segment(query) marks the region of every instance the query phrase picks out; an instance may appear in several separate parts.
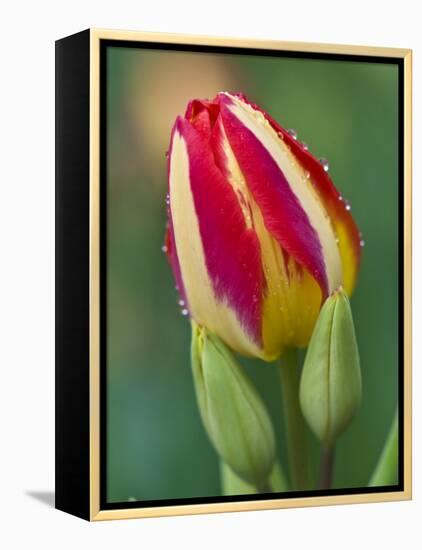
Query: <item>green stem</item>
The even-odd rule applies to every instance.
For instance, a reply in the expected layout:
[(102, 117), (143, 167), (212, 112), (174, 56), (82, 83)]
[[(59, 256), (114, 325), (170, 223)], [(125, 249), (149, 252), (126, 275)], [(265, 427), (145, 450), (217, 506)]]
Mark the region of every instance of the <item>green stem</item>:
[(285, 427), (289, 460), (292, 489), (303, 490), (309, 488), (309, 478), (306, 427), (299, 403), (299, 394), (300, 372), (298, 361), (298, 353), (296, 349), (288, 349), (285, 352), (279, 364), (279, 371), (283, 402)]
[(321, 451), (321, 459), (320, 472), (319, 489), (328, 489), (331, 487), (333, 475), (334, 465), (335, 448), (333, 444), (333, 446), (324, 446)]
[(398, 413), (396, 412), (391, 427), (376, 467), (369, 482), (368, 486), (372, 487), (390, 485), (394, 484), (397, 480), (398, 462)]

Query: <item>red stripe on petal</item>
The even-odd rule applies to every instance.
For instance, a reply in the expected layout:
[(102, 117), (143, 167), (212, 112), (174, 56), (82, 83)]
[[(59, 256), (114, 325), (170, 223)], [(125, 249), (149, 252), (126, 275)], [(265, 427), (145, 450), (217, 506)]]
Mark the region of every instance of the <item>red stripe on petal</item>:
[(236, 194), (230, 184), (216, 165), (208, 140), (186, 120), (178, 119), (178, 130), (184, 139), (187, 147), (189, 160), (190, 183), (200, 230), (207, 269), (217, 298), (225, 302), (234, 310), (239, 321), (247, 334), (260, 346), (262, 341), (262, 305), (265, 283), (262, 268), (259, 240), (253, 230), (247, 228)]
[(311, 181), (314, 183), (316, 190), (335, 228), (337, 222), (345, 226), (355, 259), (355, 273), (354, 278), (356, 278), (359, 268), (362, 250), (360, 243), (361, 239), (359, 230), (351, 214), (346, 208), (346, 203), (334, 185), (330, 177), (321, 164), (319, 160), (306, 150), (284, 130), (280, 129), (286, 142), (290, 146), (291, 151), (305, 170), (309, 172)]
[(268, 230), (285, 250), (314, 277), (320, 286), (324, 297), (329, 293), (329, 287), (321, 245), (318, 237), (299, 201), (291, 189), (289, 183), (275, 161), (267, 150), (251, 131), (231, 112), (229, 107), (232, 102), (228, 96), (220, 95), (221, 114), (226, 134), (231, 147), (235, 155), (251, 192), (262, 213), (265, 225)]
[(355, 261), (354, 272), (354, 280), (356, 278), (360, 263), (362, 251), (361, 244), (361, 235), (352, 215), (346, 208), (346, 205), (327, 172), (326, 172), (318, 159), (303, 146), (300, 142), (296, 140), (266, 112), (257, 105), (250, 102), (242, 95), (242, 100), (249, 104), (256, 110), (261, 112), (275, 130), (282, 135), (283, 139), (305, 171), (309, 172), (311, 181), (314, 183), (316, 190), (329, 216), (333, 223), (334, 227), (339, 223), (345, 227), (353, 253)]

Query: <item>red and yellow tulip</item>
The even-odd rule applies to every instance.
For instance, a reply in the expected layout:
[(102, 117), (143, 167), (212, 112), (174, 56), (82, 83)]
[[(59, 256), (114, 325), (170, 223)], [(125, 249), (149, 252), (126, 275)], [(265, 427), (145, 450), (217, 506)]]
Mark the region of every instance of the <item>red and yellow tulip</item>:
[(167, 251), (185, 311), (198, 323), (218, 335), (231, 348), (244, 355), (270, 360), (277, 358), (286, 346), (303, 346), (308, 343), (321, 306), (326, 297), (341, 285), (350, 293), (355, 284), (361, 254), (360, 235), (346, 203), (335, 188), (323, 164), (266, 113), (241, 95), (222, 92), (212, 100), (194, 100), (189, 103), (184, 117), (178, 117), (172, 131), (168, 172), (169, 179)]

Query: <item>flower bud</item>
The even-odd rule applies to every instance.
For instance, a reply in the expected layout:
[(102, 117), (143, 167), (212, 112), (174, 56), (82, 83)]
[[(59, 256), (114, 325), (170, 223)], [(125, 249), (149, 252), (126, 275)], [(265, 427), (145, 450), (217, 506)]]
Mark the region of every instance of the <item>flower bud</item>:
[(331, 446), (339, 434), (343, 432), (351, 421), (356, 413), (361, 401), (361, 377), (359, 356), (350, 304), (347, 296), (343, 289), (339, 289), (328, 298), (322, 308), (314, 329), (307, 352), (302, 373), (300, 387), (300, 402), (303, 414), (315, 435), (327, 446)]
[(204, 426), (213, 445), (223, 461), (243, 480), (258, 487), (265, 485), (274, 465), (275, 455), (275, 440), (271, 421), (264, 404), (250, 381), (235, 360), (232, 354), (218, 337), (192, 322), (192, 338), (191, 355), (193, 375), (199, 409)]
[(286, 347), (301, 347), (307, 345), (321, 306), (326, 297), (342, 284), (350, 294), (355, 285), (361, 254), (361, 237), (350, 212), (350, 207), (335, 188), (327, 172), (327, 164), (318, 160), (293, 135), (283, 128), (258, 106), (250, 103), (244, 95), (221, 92), (212, 100), (194, 100), (189, 103), (184, 117), (177, 117), (170, 142), (168, 174), (169, 178), (168, 212), (169, 222), (166, 248), (186, 314), (218, 336), (232, 349), (243, 355), (259, 357), (267, 361), (275, 360)]
[[(237, 476), (226, 463), (221, 462), (220, 467), (220, 475), (222, 483), (223, 494), (226, 496), (248, 494), (253, 494), (261, 492), (257, 488), (257, 487), (246, 482)], [(262, 491), (275, 493), (286, 492), (288, 489), (288, 484), (284, 473), (278, 461), (276, 461), (268, 480), (267, 487)]]

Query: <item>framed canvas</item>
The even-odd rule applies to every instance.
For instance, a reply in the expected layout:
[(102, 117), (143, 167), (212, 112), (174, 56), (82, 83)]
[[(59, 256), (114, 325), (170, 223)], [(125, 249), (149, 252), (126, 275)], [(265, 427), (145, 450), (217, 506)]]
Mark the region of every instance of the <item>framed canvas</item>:
[(214, 38), (90, 29), (56, 42), (56, 508), (88, 520), (97, 520), (411, 499), (411, 51), (400, 49)]

